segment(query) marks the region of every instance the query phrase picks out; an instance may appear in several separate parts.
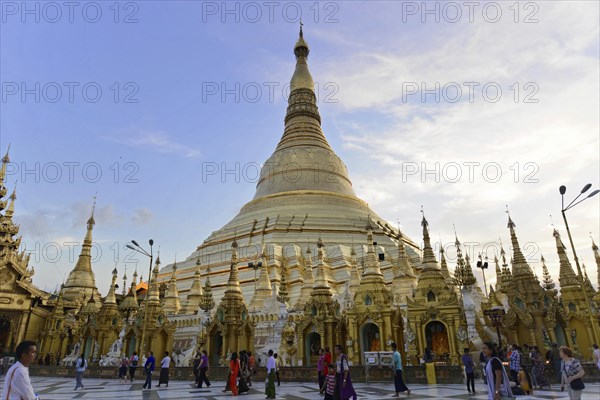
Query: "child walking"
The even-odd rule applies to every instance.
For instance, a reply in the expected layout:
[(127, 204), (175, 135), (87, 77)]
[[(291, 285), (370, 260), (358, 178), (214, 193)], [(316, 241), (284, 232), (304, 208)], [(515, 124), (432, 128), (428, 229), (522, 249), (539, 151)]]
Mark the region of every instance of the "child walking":
[(335, 366), (332, 364), (328, 364), (328, 373), (326, 377), (325, 376), (325, 381), (322, 388), (321, 387), (321, 392), (325, 392), (324, 400), (334, 400), (335, 384), (336, 386)]

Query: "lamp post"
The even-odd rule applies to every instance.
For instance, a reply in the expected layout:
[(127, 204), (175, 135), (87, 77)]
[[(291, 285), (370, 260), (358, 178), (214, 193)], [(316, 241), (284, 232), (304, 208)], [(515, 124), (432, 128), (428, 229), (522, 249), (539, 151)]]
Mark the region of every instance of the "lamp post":
[(484, 288), (486, 297), (488, 297), (488, 293), (486, 281), (485, 276), (485, 271), (488, 267), (488, 259), (486, 254), (485, 261), (486, 262), (483, 262), (481, 253), (479, 253), (478, 257), (479, 261), (477, 263), (477, 268), (481, 268), (483, 277), (484, 284)]
[(139, 352), (140, 357), (142, 357), (144, 348), (145, 335), (147, 323), (148, 307), (148, 300), (150, 288), (152, 280), (152, 268), (153, 258), (152, 247), (154, 242), (151, 238), (149, 241), (150, 251), (149, 253), (138, 244), (135, 240), (130, 240), (133, 245), (129, 244), (126, 244), (126, 247), (136, 252), (146, 256), (150, 258), (149, 270), (148, 281), (148, 290), (145, 297), (145, 305), (144, 318), (142, 332), (142, 337), (140, 341)]
[(484, 311), (484, 314), (489, 317), (493, 325), (496, 329), (498, 340), (498, 347), (501, 348), (501, 337), (500, 328), (502, 325), (502, 321), (505, 314), (505, 311), (501, 305), (496, 305), (489, 309)]
[(597, 331), (597, 328), (591, 308), (591, 304), (588, 297), (587, 291), (585, 288), (585, 284), (574, 244), (566, 217), (566, 211), (586, 200), (594, 196), (600, 192), (598, 189), (593, 191), (589, 195), (578, 201), (579, 197), (590, 189), (592, 184), (587, 183), (582, 189), (578, 195), (565, 207), (564, 202), (564, 196), (566, 192), (566, 186), (562, 185), (558, 188), (561, 195), (561, 202), (562, 206), (561, 211), (571, 246), (574, 256), (575, 263), (577, 268), (579, 278), (584, 297), (584, 300), (587, 305), (590, 321), (592, 325), (592, 332), (594, 337), (592, 341), (597, 343), (600, 338)]

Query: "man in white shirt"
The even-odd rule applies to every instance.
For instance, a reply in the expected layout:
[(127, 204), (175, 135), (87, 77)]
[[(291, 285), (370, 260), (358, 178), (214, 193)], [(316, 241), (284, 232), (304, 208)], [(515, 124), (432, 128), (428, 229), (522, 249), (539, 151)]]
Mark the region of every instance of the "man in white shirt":
[(170, 356), (168, 351), (165, 351), (164, 356), (164, 357), (161, 361), (161, 367), (158, 386), (159, 388), (162, 384), (166, 384), (166, 387), (168, 387), (169, 375), (169, 368), (171, 360)]
[(35, 342), (31, 341), (24, 341), (19, 344), (16, 349), (16, 357), (18, 361), (7, 371), (2, 394), (2, 400), (39, 400), (34, 391), (30, 380), (28, 367), (36, 358), (37, 350)]
[(269, 349), (268, 353), (269, 359), (268, 357), (266, 368), (267, 366), (267, 384), (265, 389), (266, 399), (275, 399), (276, 393), (275, 386), (274, 381), (275, 383), (276, 362), (273, 356), (273, 351)]

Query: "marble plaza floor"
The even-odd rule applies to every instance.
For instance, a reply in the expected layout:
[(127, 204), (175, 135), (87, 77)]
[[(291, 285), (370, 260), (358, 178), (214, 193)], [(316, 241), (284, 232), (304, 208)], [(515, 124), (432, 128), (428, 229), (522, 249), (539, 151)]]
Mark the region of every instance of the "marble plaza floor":
[[(231, 393), (222, 393), (224, 382), (214, 382), (210, 388), (197, 389), (190, 382), (180, 381), (171, 381), (169, 387), (156, 388), (154, 380), (152, 390), (142, 391), (143, 381), (137, 380), (132, 383), (119, 384), (117, 380), (97, 379), (84, 379), (85, 389), (74, 391), (75, 379), (32, 377), (33, 385), (41, 400), (53, 399), (57, 400), (78, 399), (125, 399), (129, 400), (144, 399), (201, 399), (212, 400), (232, 398)], [(485, 385), (480, 381), (476, 385), (477, 395), (469, 395), (463, 385), (442, 384), (436, 385), (409, 385), (412, 391), (410, 399), (425, 400), (442, 399), (487, 400)], [(277, 399), (288, 400), (321, 400), (322, 396), (316, 392), (314, 384), (304, 383), (282, 382), (281, 386), (277, 387)], [(393, 382), (387, 383), (354, 384), (359, 398), (363, 400), (391, 399), (393, 394)], [(523, 396), (516, 398), (521, 400), (532, 399), (568, 399), (567, 392), (562, 393), (555, 387), (550, 390), (538, 391), (532, 396)], [(253, 400), (264, 399), (264, 382), (257, 382), (250, 392), (237, 397), (242, 399)], [(582, 400), (600, 400), (600, 383), (586, 383), (586, 389), (583, 394)], [(0, 385), (1, 389), (4, 379), (2, 375)], [(406, 398), (404, 394), (399, 398)]]

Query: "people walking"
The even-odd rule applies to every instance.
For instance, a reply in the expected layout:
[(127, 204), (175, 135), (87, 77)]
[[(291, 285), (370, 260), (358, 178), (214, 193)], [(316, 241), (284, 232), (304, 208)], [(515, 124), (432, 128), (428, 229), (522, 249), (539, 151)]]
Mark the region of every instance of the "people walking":
[(198, 388), (202, 388), (202, 384), (205, 383), (207, 387), (208, 387), (212, 386), (207, 376), (208, 369), (209, 365), (208, 355), (206, 350), (203, 350), (200, 359), (199, 368), (199, 372), (198, 376), (197, 385)]
[(280, 386), (280, 373), (281, 359), (279, 358), (277, 353), (274, 353), (273, 357), (274, 357), (276, 363), (276, 367), (275, 372), (277, 382), (277, 386)]
[(239, 379), (238, 382), (238, 395), (249, 391), (248, 380), (249, 373), (248, 368), (248, 356), (246, 350), (241, 350), (239, 360), (240, 370), (238, 374)]
[(83, 391), (84, 386), (82, 382), (83, 375), (87, 367), (87, 362), (85, 358), (84, 352), (82, 352), (80, 357), (77, 359), (76, 364), (76, 385), (74, 390), (77, 390), (80, 386), (82, 389)]
[(252, 379), (254, 375), (256, 372), (256, 366), (255, 359), (252, 353), (249, 350), (248, 355), (248, 366), (249, 374), (247, 379), (248, 383), (248, 386), (252, 387)]
[(119, 364), (118, 377), (119, 375), (119, 383), (123, 383), (127, 378), (126, 379), (127, 372), (127, 368), (129, 364), (129, 359), (126, 357), (122, 357)]
[(352, 384), (347, 356), (343, 353), (343, 349), (341, 345), (337, 344), (334, 348), (334, 351), (337, 357), (336, 364), (336, 389), (335, 398), (341, 400), (347, 400), (351, 398), (356, 400), (357, 396)]
[(319, 356), (319, 359), (317, 363), (317, 367), (318, 383), (320, 391), (321, 392), (323, 391), (324, 383), (326, 378), (326, 374), (324, 374), (324, 360), (325, 356), (324, 353), (324, 349), (320, 348), (318, 352)]
[(484, 384), (488, 385), (487, 384), (487, 379), (485, 371), (485, 369), (487, 361), (486, 359), (483, 351), (481, 351), (479, 355), (479, 365), (482, 371), (482, 377)]
[(144, 365), (144, 370), (146, 375), (146, 379), (142, 389), (147, 389), (145, 388), (151, 389), (152, 372), (154, 371), (155, 365), (155, 358), (152, 351), (148, 352), (148, 357)]
[(266, 399), (276, 399), (275, 379), (276, 363), (273, 351), (269, 349), (268, 354), (268, 358), (266, 366), (267, 370), (267, 381), (266, 385), (265, 390)]
[(16, 349), (16, 362), (6, 372), (1, 399), (16, 400), (20, 399), (39, 400), (33, 389), (29, 375), (29, 366), (36, 359), (37, 353), (36, 343), (32, 341), (24, 341), (19, 343)]
[(469, 393), (475, 393), (474, 378), (475, 380), (474, 368), (474, 364), (471, 354), (470, 356), (469, 348), (464, 348), (464, 354), (462, 355), (461, 360), (465, 368), (466, 381), (466, 385)]
[(547, 359), (551, 364), (558, 382), (561, 382), (562, 377), (561, 368), (561, 359), (559, 351), (558, 344), (556, 343), (552, 343), (551, 348), (547, 353)]
[(325, 394), (324, 400), (334, 400), (335, 389), (336, 383), (336, 377), (335, 368), (332, 364), (328, 364), (328, 373), (325, 378), (323, 386), (321, 388), (321, 393), (324, 392)]
[(129, 362), (129, 368), (130, 382), (134, 381), (135, 372), (139, 362), (139, 358), (137, 354), (138, 353), (134, 351), (131, 356)]
[(403, 380), (401, 355), (397, 348), (397, 344), (392, 342), (391, 346), (393, 351), (393, 365), (395, 372), (394, 381), (395, 389), (395, 393), (394, 397), (399, 397), (399, 393), (407, 392), (407, 396), (410, 396), (411, 392), (410, 389), (408, 389)]
[(164, 356), (164, 357), (161, 361), (161, 368), (159, 378), (159, 382), (157, 386), (160, 387), (162, 383), (163, 384), (165, 384), (167, 388), (168, 387), (169, 379), (169, 367), (171, 362), (171, 358), (168, 351), (165, 351)]
[(599, 370), (600, 368), (600, 350), (598, 345), (597, 344), (593, 344), (592, 346), (594, 350), (593, 351), (593, 360)]
[(545, 364), (544, 359), (537, 346), (532, 346), (532, 351), (531, 355), (533, 364), (532, 380), (534, 388), (540, 388), (540, 389), (545, 387), (550, 388), (550, 385), (545, 375)]
[(233, 352), (230, 359), (229, 366), (229, 378), (228, 376), (230, 390), (231, 390), (234, 396), (238, 396), (238, 390), (237, 379), (240, 372), (240, 363), (238, 359), (238, 355), (237, 352)]
[(199, 375), (199, 368), (201, 360), (202, 352), (198, 349), (194, 357), (193, 362), (193, 372), (195, 379), (195, 384), (198, 385)]
[(495, 344), (486, 341), (483, 345), (482, 350), (487, 361), (486, 367), (486, 371), (488, 390), (488, 400), (500, 400), (501, 396), (513, 398), (514, 396), (511, 390), (508, 376), (496, 351)]
[(570, 400), (581, 400), (582, 392), (585, 386), (581, 378), (585, 375), (585, 372), (579, 361), (573, 357), (573, 353), (571, 349), (565, 346), (561, 346), (559, 350), (559, 354), (561, 358), (561, 390), (564, 390), (566, 386)]
[(518, 377), (519, 372), (521, 369), (521, 354), (519, 350), (519, 346), (514, 343), (511, 347), (512, 351), (509, 358), (510, 362), (509, 364), (510, 374), (510, 379), (518, 385), (519, 384)]

